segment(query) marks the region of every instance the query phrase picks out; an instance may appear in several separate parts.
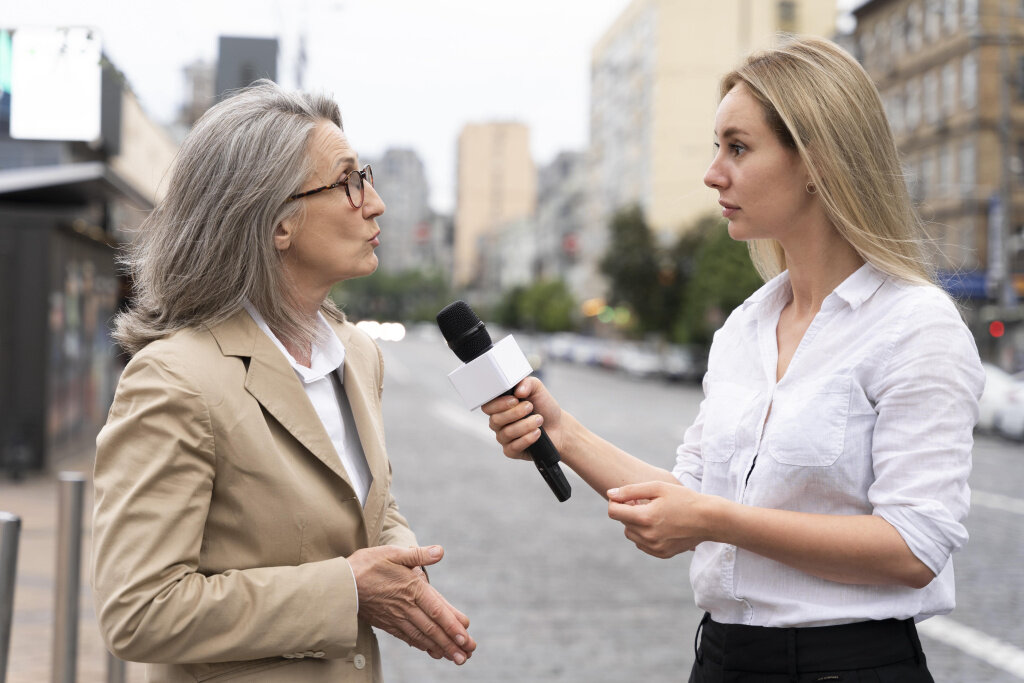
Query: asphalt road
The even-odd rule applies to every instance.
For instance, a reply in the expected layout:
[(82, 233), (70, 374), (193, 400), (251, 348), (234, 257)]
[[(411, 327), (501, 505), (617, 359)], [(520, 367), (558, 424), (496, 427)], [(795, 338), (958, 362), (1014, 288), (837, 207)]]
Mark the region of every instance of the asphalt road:
[[(444, 545), (445, 559), (430, 571), (433, 584), (470, 617), (479, 651), (463, 668), (432, 658), (380, 633), (386, 680), (392, 683), (445, 681), (520, 682), (685, 681), (693, 658), (694, 631), (700, 618), (688, 581), (689, 555), (662, 561), (643, 554), (622, 536), (621, 526), (606, 517), (606, 502), (567, 469), (574, 496), (558, 504), (530, 463), (505, 460), (486, 426), (486, 417), (460, 408), (445, 375), (459, 363), (435, 335), (411, 336), (400, 342), (383, 342), (386, 365), (384, 407), (389, 453), (393, 466), (395, 496), (422, 543)], [(951, 616), (922, 623), (922, 641), (937, 683), (1008, 683), (1024, 680), (1024, 552), (1020, 529), (1024, 518), (1024, 446), (980, 435), (976, 440), (970, 544), (956, 559), (959, 605)], [(669, 468), (683, 433), (696, 414), (701, 396), (700, 387), (634, 379), (604, 370), (549, 363), (544, 378), (561, 403), (595, 431), (642, 459)]]

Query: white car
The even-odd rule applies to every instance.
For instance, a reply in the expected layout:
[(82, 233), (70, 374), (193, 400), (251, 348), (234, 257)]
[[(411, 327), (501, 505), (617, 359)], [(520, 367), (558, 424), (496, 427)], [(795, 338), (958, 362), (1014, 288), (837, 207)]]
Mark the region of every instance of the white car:
[(993, 424), (995, 431), (1010, 439), (1024, 440), (1024, 378), (1016, 378), (1007, 394), (1003, 405), (996, 409)]
[(998, 411), (1007, 404), (1009, 395), (1015, 383), (1014, 377), (1000, 368), (990, 363), (982, 363), (986, 376), (985, 387), (979, 403), (979, 417), (977, 428), (984, 431), (993, 431), (995, 427), (995, 420)]

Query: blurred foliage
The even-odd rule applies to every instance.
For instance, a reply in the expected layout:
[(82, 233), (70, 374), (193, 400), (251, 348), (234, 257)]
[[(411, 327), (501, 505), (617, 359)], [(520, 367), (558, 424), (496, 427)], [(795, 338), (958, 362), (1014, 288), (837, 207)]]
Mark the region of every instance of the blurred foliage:
[(635, 324), (631, 331), (638, 336), (655, 336), (678, 343), (710, 344), (712, 336), (731, 310), (741, 303), (763, 283), (750, 260), (745, 243), (735, 241), (729, 236), (725, 219), (713, 214), (702, 217), (681, 232), (681, 236), (670, 246), (661, 246), (639, 207), (634, 205), (621, 210), (612, 217), (608, 249), (599, 266), (610, 282), (609, 304), (626, 305), (633, 311)]
[(441, 272), (406, 271), (401, 273), (386, 273), (378, 272), (370, 276), (346, 281), (338, 284), (332, 289), (331, 296), (338, 305), (353, 320), (401, 321), (405, 322), (434, 321), (436, 314), (451, 301), (451, 290)]
[(714, 333), (730, 313), (764, 283), (751, 262), (746, 243), (734, 240), (729, 235), (726, 221), (713, 213), (698, 220), (680, 242), (690, 237), (692, 241), (690, 259), (690, 276), (672, 333), (673, 340), (679, 343), (696, 343), (709, 346)]
[(574, 329), (573, 312), (576, 307), (576, 303), (565, 282), (559, 279), (544, 279), (527, 286), (518, 286), (506, 292), (495, 308), (493, 314), (497, 322), (511, 328), (545, 332), (565, 331)]

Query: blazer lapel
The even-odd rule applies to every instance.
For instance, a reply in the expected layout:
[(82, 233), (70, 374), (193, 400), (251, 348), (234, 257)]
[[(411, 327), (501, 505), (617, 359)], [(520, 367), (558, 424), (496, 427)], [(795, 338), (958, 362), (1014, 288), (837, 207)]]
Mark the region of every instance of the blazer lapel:
[(383, 509), (381, 504), (387, 492), (388, 476), (384, 434), (377, 390), (371, 381), (378, 371), (378, 360), (375, 353), (371, 359), (361, 344), (350, 343), (351, 327), (344, 325), (332, 325), (347, 350), (343, 367), (343, 386), (351, 408), (362, 447), (373, 479), (367, 497), (364, 511), (371, 544), (381, 524)]
[(354, 489), (320, 420), (293, 369), (277, 347), (258, 327), (246, 311), (242, 310), (227, 321), (210, 329), (224, 354), (250, 358), (245, 384), (246, 389), (271, 415), (311, 453), (340, 478), (354, 494)]

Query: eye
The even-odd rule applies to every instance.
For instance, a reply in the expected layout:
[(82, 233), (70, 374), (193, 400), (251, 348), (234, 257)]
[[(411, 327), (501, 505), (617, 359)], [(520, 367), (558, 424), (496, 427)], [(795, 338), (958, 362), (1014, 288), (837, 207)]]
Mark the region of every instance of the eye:
[(747, 148), (743, 145), (738, 143), (731, 143), (729, 147), (734, 157), (742, 156), (745, 152)]

